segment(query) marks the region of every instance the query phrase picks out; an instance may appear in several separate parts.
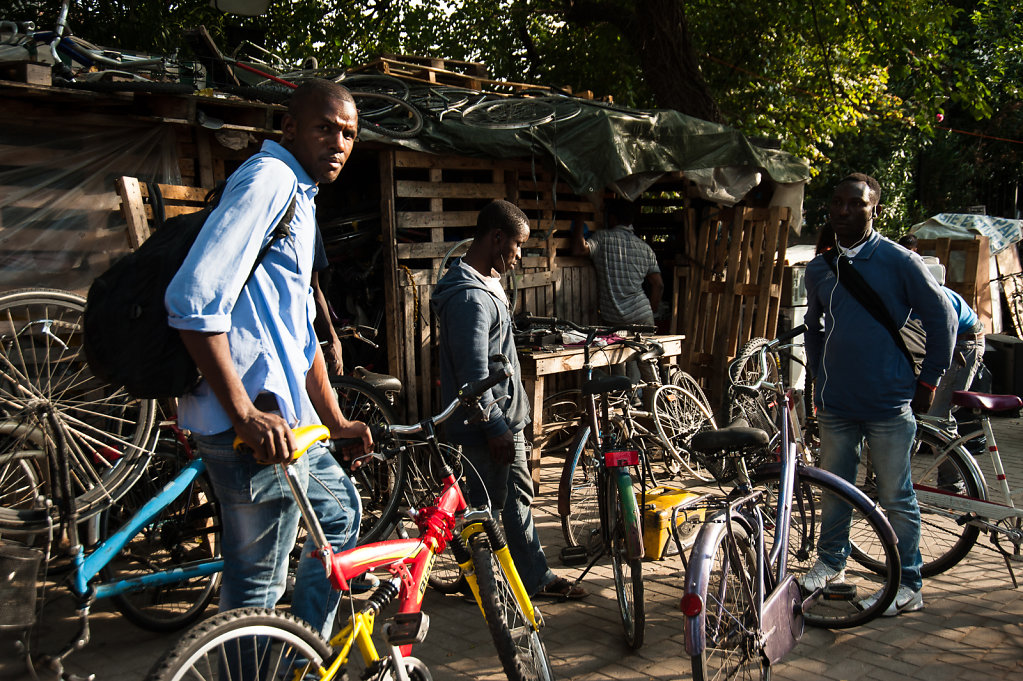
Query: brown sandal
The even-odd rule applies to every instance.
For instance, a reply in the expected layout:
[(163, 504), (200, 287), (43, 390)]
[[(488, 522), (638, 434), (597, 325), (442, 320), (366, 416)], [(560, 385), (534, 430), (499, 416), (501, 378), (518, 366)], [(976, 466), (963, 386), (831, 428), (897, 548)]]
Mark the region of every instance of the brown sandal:
[(564, 577), (557, 577), (543, 587), (535, 594), (535, 598), (578, 600), (586, 597), (590, 594), (581, 586), (575, 585)]

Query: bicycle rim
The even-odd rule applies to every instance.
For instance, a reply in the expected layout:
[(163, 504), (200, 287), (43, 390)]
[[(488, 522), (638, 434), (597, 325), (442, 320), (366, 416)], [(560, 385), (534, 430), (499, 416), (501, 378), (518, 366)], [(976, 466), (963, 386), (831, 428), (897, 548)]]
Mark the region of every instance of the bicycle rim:
[[(12, 531), (37, 531), (49, 525), (46, 511), (39, 506), (38, 499), (51, 499), (60, 494), (49, 477), (58, 456), (66, 457), (70, 468), (72, 493), (80, 521), (92, 517), (121, 497), (142, 474), (148, 456), (156, 403), (150, 400), (139, 400), (93, 376), (86, 363), (82, 346), (82, 317), (86, 300), (69, 292), (45, 289), (13, 291), (0, 296), (0, 436), (0, 528)], [(65, 451), (57, 453), (49, 414), (63, 436)]]
[(473, 560), (483, 611), (502, 665), (509, 681), (552, 681), (553, 675), (547, 653), (541, 638), (521, 609), (500, 563), (493, 553), (487, 535), (480, 533), (473, 538)]
[(546, 453), (567, 450), (573, 439), (574, 432), (578, 428), (583, 414), (581, 389), (571, 389), (557, 392), (545, 398), (543, 402), (543, 423), (542, 448)]
[(697, 396), (677, 386), (668, 384), (661, 386), (655, 391), (653, 399), (653, 417), (658, 435), (665, 446), (666, 464), (670, 472), (676, 474), (683, 469), (693, 476), (701, 480), (708, 481), (712, 479), (711, 474), (690, 454), (689, 445), (693, 436), (704, 430), (716, 428), (713, 414)]
[[(831, 628), (846, 628), (861, 625), (879, 616), (894, 599), (900, 583), (901, 573), (898, 550), (894, 541), (888, 542), (890, 530), (882, 513), (873, 513), (873, 504), (868, 500), (851, 494), (821, 470), (799, 466), (797, 473), (787, 557), (788, 572), (798, 580), (822, 557), (830, 564), (845, 562), (844, 584), (831, 587), (804, 612), (806, 622), (816, 626)], [(823, 526), (823, 503), (835, 503), (844, 506), (850, 514), (849, 545), (886, 567), (874, 571), (855, 561), (843, 561), (841, 546), (831, 549), (821, 549), (821, 539), (828, 529)], [(753, 476), (753, 483), (767, 490), (765, 517), (772, 520), (776, 517), (777, 493), (780, 465), (772, 464), (757, 470)], [(862, 609), (862, 600), (877, 593), (882, 594), (870, 608)], [(773, 543), (773, 527), (767, 527), (765, 540), (768, 547)]]
[[(406, 474), (405, 456), (399, 455), (385, 461), (371, 460), (349, 474), (360, 494), (362, 509), (358, 544), (364, 544), (383, 539), (392, 531), (396, 523)], [(344, 376), (331, 378), (331, 383), (342, 413), (347, 419), (362, 421), (371, 427), (396, 423), (396, 419), (387, 399), (365, 381)]]
[[(104, 579), (112, 582), (141, 577), (157, 571), (171, 570), (219, 559), (221, 527), (219, 514), (211, 485), (204, 474), (197, 477), (189, 487), (131, 539), (103, 570)], [(201, 616), (213, 598), (220, 580), (219, 573), (171, 584), (113, 596), (112, 600), (120, 612), (135, 625), (152, 631), (169, 632), (188, 626)], [(104, 517), (105, 536), (109, 536), (147, 502), (158, 494), (164, 485), (174, 479), (187, 462), (186, 456), (178, 450), (179, 444), (173, 437), (160, 437), (146, 474)]]
[(494, 129), (518, 129), (542, 125), (554, 120), (556, 112), (555, 105), (537, 98), (526, 98), (511, 97), (494, 101), (483, 101), (473, 105), (464, 110), (461, 120), (468, 125)]
[(701, 578), (687, 579), (687, 587), (698, 579), (705, 585), (705, 589), (700, 595), (704, 611), (697, 617), (686, 617), (686, 640), (692, 640), (691, 627), (703, 628), (705, 649), (690, 657), (694, 681), (710, 681), (768, 679), (771, 672), (758, 646), (758, 628), (756, 606), (753, 600), (753, 585), (755, 581), (757, 561), (755, 543), (740, 522), (731, 521), (731, 535), (735, 541), (731, 543), (722, 515), (710, 520), (693, 547), (694, 554), (714, 556), (706, 565), (708, 573)]
[(314, 678), (321, 678), (317, 670), (325, 665), (332, 652), (328, 643), (306, 623), (282, 611), (260, 608), (247, 608), (221, 613), (192, 629), (169, 651), (154, 664), (147, 677), (147, 681), (227, 681), (235, 679), (303, 679), (308, 672)]
[(643, 645), (645, 624), (645, 608), (641, 558), (628, 559), (626, 528), (623, 512), (623, 500), (613, 476), (609, 475), (606, 480), (609, 549), (615, 585), (618, 606), (627, 644), (633, 649), (639, 649)]
[[(728, 414), (730, 422), (740, 417), (745, 419), (750, 427), (762, 429), (771, 437), (777, 432), (777, 407), (772, 394), (765, 393), (763, 388), (757, 396), (751, 395), (728, 388)], [(729, 378), (732, 384), (748, 386), (758, 383), (761, 376), (760, 351), (770, 342), (763, 338), (754, 338), (743, 345), (738, 354), (737, 359), (729, 368)], [(775, 384), (779, 382), (778, 368), (772, 357), (768, 356), (768, 374), (765, 380)]]
[(559, 491), (559, 510), (561, 514), (563, 534), (568, 546), (584, 546), (591, 555), (601, 549), (599, 499), (597, 483), (599, 472), (599, 467), (596, 453), (590, 445), (588, 428), (583, 428), (577, 431), (575, 440), (566, 459), (562, 485)]
[(412, 105), (401, 99), (384, 94), (368, 92), (352, 92), (359, 114), (359, 125), (381, 135), (405, 139), (415, 137), (423, 129), (423, 119), (421, 113)]

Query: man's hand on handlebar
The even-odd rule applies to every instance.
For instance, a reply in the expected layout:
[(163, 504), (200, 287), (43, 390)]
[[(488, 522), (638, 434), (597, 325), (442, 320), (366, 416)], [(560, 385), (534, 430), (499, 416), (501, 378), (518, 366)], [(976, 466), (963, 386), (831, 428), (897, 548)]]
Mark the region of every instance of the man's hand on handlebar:
[(337, 450), (346, 466), (355, 469), (368, 460), (367, 455), (373, 452), (374, 444), (372, 433), (368, 425), (361, 421), (351, 421), (345, 426), (341, 426), (331, 429), (331, 437), (335, 442)]
[(252, 455), (257, 462), (267, 464), (288, 463), (297, 445), (291, 429), (285, 420), (275, 413), (262, 412), (254, 408), (250, 414), (235, 425), (236, 434), (252, 451)]

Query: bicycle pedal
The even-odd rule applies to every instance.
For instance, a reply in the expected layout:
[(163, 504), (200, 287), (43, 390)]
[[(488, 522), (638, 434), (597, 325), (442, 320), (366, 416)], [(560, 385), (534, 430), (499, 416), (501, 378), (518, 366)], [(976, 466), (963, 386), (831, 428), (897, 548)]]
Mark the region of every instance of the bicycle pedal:
[(583, 565), (587, 563), (589, 556), (587, 549), (583, 546), (566, 546), (561, 549), (560, 554), (561, 561), (565, 565), (572, 566)]
[(397, 613), (392, 620), (385, 624), (383, 631), (385, 638), (390, 645), (397, 646), (411, 645), (421, 643), (427, 635), (429, 627), (429, 616), (422, 612), (412, 612), (408, 613)]
[(843, 601), (851, 601), (855, 599), (857, 595), (857, 588), (856, 584), (842, 583), (836, 584), (828, 584), (824, 589), (821, 596), (824, 600)]

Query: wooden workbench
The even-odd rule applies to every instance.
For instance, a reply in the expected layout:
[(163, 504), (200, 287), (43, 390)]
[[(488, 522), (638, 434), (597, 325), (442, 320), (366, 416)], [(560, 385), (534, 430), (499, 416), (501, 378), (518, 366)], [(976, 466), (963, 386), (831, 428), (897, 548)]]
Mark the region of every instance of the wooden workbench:
[[(581, 370), (584, 364), (584, 348), (580, 346), (570, 346), (555, 350), (520, 351), (519, 355), (522, 371), (523, 384), (530, 398), (532, 425), (525, 431), (532, 445), (530, 467), (535, 486), (539, 484), (541, 451), (544, 443), (543, 411), (545, 376)], [(591, 365), (596, 368), (622, 363), (636, 354), (636, 350), (625, 345), (617, 343), (591, 350)], [(664, 335), (648, 337), (662, 344), (664, 351), (662, 362), (681, 355), (684, 335)]]

